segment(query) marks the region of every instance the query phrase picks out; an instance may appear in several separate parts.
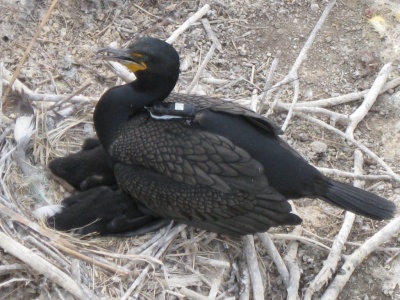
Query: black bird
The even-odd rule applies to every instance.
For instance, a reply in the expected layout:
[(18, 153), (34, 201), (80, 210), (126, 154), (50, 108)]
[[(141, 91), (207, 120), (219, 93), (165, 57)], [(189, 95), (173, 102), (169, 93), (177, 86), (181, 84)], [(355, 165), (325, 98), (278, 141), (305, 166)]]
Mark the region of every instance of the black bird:
[(168, 224), (169, 221), (147, 215), (139, 211), (136, 204), (129, 195), (118, 189), (114, 175), (113, 163), (98, 139), (85, 139), (80, 151), (61, 158), (56, 158), (49, 164), (49, 168), (61, 183), (71, 186), (79, 192), (65, 199), (58, 205), (39, 208), (35, 213), (38, 218), (46, 217), (48, 226), (63, 231), (72, 231), (77, 234), (87, 234), (96, 232), (101, 235), (120, 236), (130, 236), (147, 233), (158, 229)]
[(391, 202), (373, 194), (326, 177), (308, 163), (284, 141), (278, 135), (283, 132), (269, 120), (247, 109), (220, 99), (180, 94), (170, 94), (179, 77), (179, 56), (172, 46), (160, 40), (147, 37), (138, 40), (126, 49), (103, 48), (102, 52), (109, 52), (104, 58), (119, 60), (135, 73), (137, 79), (130, 83), (112, 88), (101, 97), (94, 111), (94, 125), (101, 143), (114, 162), (114, 173), (120, 188), (128, 193), (137, 204), (140, 211), (146, 214), (176, 221), (223, 234), (240, 235), (266, 231), (272, 226), (300, 224), (302, 219), (291, 212), (291, 207), (286, 200), (304, 197), (318, 198), (358, 214), (378, 220), (390, 218), (394, 215), (395, 205)]
[[(139, 210), (136, 204), (129, 195), (120, 190), (114, 190), (110, 187), (106, 186), (99, 186), (73, 195), (63, 200), (60, 205), (54, 206), (50, 206), (52, 213), (47, 218), (46, 222), (48, 226), (61, 231), (71, 231), (76, 234), (85, 235), (91, 233), (96, 233), (101, 235), (116, 236), (131, 236), (143, 234), (159, 229), (167, 225), (170, 221), (144, 214)], [(42, 210), (39, 214), (47, 214)]]
[[(98, 139), (88, 138), (84, 142), (79, 152), (71, 154), (65, 157), (57, 158), (51, 161), (48, 166), (57, 181), (59, 181), (64, 184), (66, 183), (78, 191), (82, 191), (103, 185), (117, 188), (117, 185), (113, 169), (113, 162), (102, 146)], [(68, 190), (72, 191), (69, 187)]]

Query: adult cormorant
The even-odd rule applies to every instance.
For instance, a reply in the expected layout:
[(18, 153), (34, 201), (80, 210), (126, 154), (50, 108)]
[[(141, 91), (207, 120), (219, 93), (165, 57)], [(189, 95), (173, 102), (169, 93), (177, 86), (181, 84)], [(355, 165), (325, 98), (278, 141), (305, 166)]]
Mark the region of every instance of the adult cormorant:
[(101, 143), (114, 162), (114, 173), (119, 187), (129, 194), (144, 214), (170, 219), (204, 229), (224, 234), (241, 235), (266, 231), (272, 226), (300, 224), (301, 218), (292, 213), (288, 200), (304, 197), (318, 198), (355, 213), (378, 220), (390, 218), (394, 215), (395, 205), (391, 202), (373, 194), (326, 177), (308, 163), (279, 136), (281, 130), (268, 119), (233, 103), (214, 98), (181, 94), (170, 94), (179, 77), (179, 56), (172, 46), (158, 39), (146, 37), (139, 39), (126, 49), (105, 48), (106, 58), (118, 60), (135, 73), (137, 79), (130, 83), (109, 89), (99, 100), (94, 113), (94, 125)]

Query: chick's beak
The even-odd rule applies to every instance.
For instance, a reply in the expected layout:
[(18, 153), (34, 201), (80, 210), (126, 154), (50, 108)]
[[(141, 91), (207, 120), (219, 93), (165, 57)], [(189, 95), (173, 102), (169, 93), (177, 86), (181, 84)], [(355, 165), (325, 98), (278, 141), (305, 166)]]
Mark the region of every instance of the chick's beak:
[[(110, 60), (117, 61), (124, 65), (133, 72), (144, 70), (148, 67), (144, 61), (144, 57), (142, 54), (133, 52), (128, 49), (120, 49), (108, 47), (100, 49), (96, 51), (97, 57), (106, 60)], [(101, 53), (107, 53), (105, 54), (98, 55)]]

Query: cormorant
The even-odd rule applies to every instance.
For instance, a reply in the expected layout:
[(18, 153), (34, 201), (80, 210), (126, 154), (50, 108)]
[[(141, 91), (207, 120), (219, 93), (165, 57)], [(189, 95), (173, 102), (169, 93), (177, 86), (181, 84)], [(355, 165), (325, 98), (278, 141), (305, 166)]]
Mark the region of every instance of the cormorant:
[[(64, 199), (59, 205), (44, 207), (53, 209), (51, 216), (47, 218), (46, 222), (48, 226), (61, 231), (71, 231), (77, 234), (85, 235), (91, 233), (96, 233), (101, 235), (116, 236), (132, 236), (147, 233), (161, 228), (167, 225), (170, 221), (142, 213), (129, 195), (120, 190), (115, 190), (107, 186), (99, 186), (73, 195)], [(43, 214), (42, 210), (39, 214)]]
[(301, 224), (301, 218), (291, 212), (291, 207), (287, 200), (305, 197), (318, 198), (345, 209), (373, 219), (380, 220), (393, 217), (395, 210), (393, 203), (376, 195), (326, 177), (303, 159), (300, 155), (278, 136), (282, 131), (268, 119), (238, 105), (216, 98), (171, 93), (179, 77), (179, 55), (172, 46), (158, 39), (146, 37), (139, 39), (126, 49), (105, 48), (101, 51), (109, 53), (104, 58), (118, 60), (135, 73), (137, 79), (130, 83), (109, 89), (100, 99), (94, 111), (94, 125), (101, 143), (114, 162), (114, 172), (119, 188), (130, 194), (140, 211), (146, 214), (176, 221), (218, 233), (233, 235), (242, 235), (266, 231), (272, 226)]
[(87, 138), (84, 142), (80, 151), (61, 158), (57, 158), (50, 162), (49, 168), (59, 181), (71, 191), (71, 186), (79, 192), (65, 199), (58, 205), (53, 205), (41, 208), (35, 211), (37, 218), (47, 217), (47, 225), (62, 231), (72, 231), (77, 234), (87, 234), (95, 232), (101, 235), (118, 236), (129, 236), (147, 233), (158, 229), (168, 224), (169, 221), (147, 215), (139, 211), (135, 203), (128, 194), (118, 189), (113, 170), (113, 162), (100, 143), (98, 139)]
[(65, 157), (57, 158), (51, 161), (48, 166), (56, 180), (67, 186), (67, 190), (71, 191), (68, 185), (79, 191), (83, 191), (95, 187), (104, 185), (117, 188), (117, 184), (114, 175), (112, 160), (105, 151), (98, 139), (88, 138), (84, 142), (79, 152), (71, 154)]

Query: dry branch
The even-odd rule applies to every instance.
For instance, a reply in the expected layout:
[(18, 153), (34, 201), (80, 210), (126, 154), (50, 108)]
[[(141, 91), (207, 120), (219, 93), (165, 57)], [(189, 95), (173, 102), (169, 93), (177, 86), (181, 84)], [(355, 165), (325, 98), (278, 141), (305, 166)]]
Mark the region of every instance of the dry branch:
[(0, 247), (12, 255), (18, 258), (34, 269), (36, 271), (45, 276), (54, 282), (62, 287), (76, 297), (83, 300), (90, 299), (98, 299), (94, 294), (90, 295), (86, 294), (73, 279), (43, 258), (36, 254), (32, 251), (13, 239), (2, 232), (0, 232)]
[(337, 298), (356, 268), (361, 264), (366, 257), (378, 248), (381, 244), (386, 242), (390, 240), (400, 229), (400, 217), (397, 217), (375, 234), (369, 239), (359, 248), (350, 255), (346, 260), (340, 271), (335, 278), (324, 294), (321, 298), (321, 300), (332, 300)]
[(203, 7), (190, 17), (177, 29), (176, 29), (166, 41), (166, 42), (171, 44), (177, 39), (179, 35), (189, 28), (194, 23), (201, 18), (210, 10), (210, 6), (206, 3)]
[(276, 266), (278, 271), (281, 276), (286, 288), (290, 287), (289, 286), (289, 277), (290, 279), (289, 273), (285, 264), (268, 233), (259, 233), (258, 236), (265, 247), (272, 260), (273, 260)]
[(264, 287), (263, 282), (259, 268), (257, 257), (257, 255), (254, 244), (254, 239), (252, 235), (247, 235), (242, 238), (244, 255), (245, 255), (249, 271), (252, 286), (253, 298), (255, 300), (264, 300)]
[(339, 130), (334, 127), (329, 125), (322, 121), (309, 116), (302, 113), (296, 113), (296, 115), (308, 120), (321, 126), (322, 127), (327, 129), (335, 133), (344, 138), (350, 142), (361, 150), (379, 163), (387, 172), (391, 177), (397, 181), (400, 181), (400, 175), (396, 174), (381, 158), (365, 146), (353, 138), (352, 138), (343, 132)]
[(2, 103), (5, 104), (6, 102), (7, 97), (11, 90), (12, 86), (17, 78), (19, 74), (22, 67), (26, 60), (42, 29), (50, 17), (50, 16), (58, 1), (59, 0), (53, 0), (50, 6), (40, 24), (39, 24), (37, 29), (33, 37), (24, 53), (23, 57), (21, 58), (11, 79), (2, 99)]
[(371, 88), (364, 98), (364, 100), (355, 112), (350, 115), (350, 123), (346, 130), (346, 134), (353, 138), (354, 138), (353, 134), (356, 127), (361, 120), (363, 120), (366, 115), (376, 100), (382, 88), (386, 82), (388, 76), (392, 69), (392, 63), (386, 63), (379, 73), (373, 84)]
[[(324, 263), (324, 266), (311, 283), (307, 289), (305, 293), (304, 300), (311, 300), (312, 295), (323, 287), (333, 275), (341, 258), (341, 253), (349, 235), (353, 225), (355, 218), (355, 214), (351, 212), (346, 212), (344, 220), (341, 228), (332, 245), (330, 254)], [(354, 155), (354, 164), (355, 174), (362, 174), (363, 157), (360, 150), (355, 150)], [(361, 183), (357, 181), (354, 186), (361, 188)]]
[[(287, 289), (287, 300), (298, 300), (298, 294), (300, 278), (300, 271), (297, 259), (297, 255), (299, 243), (296, 241), (291, 241), (287, 248), (287, 253), (284, 258), (284, 262), (285, 261), (288, 268), (289, 274), (290, 275), (289, 282)], [(300, 225), (297, 225), (293, 231), (292, 235), (301, 235), (302, 229)], [(294, 208), (293, 204), (291, 203), (292, 207)]]

